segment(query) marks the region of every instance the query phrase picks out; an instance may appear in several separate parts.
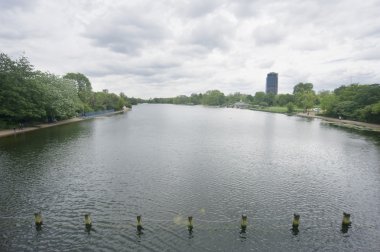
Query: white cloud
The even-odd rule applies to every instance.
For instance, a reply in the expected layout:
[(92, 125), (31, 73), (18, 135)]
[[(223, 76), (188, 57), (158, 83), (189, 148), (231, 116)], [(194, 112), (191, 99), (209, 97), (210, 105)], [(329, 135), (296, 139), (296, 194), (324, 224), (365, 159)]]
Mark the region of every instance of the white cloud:
[(103, 47), (116, 52), (128, 54), (139, 54), (141, 50), (147, 47), (154, 47), (170, 35), (170, 34), (165, 23), (157, 13), (149, 9), (144, 9), (143, 6), (147, 6), (147, 4), (140, 4), (142, 5), (130, 6), (120, 6), (116, 9), (112, 9), (103, 15), (93, 20), (86, 25), (84, 35), (84, 36), (92, 40), (94, 46), (99, 47)]
[(285, 29), (280, 26), (282, 25), (276, 24), (267, 24), (258, 27), (254, 30), (254, 34), (253, 35), (255, 41), (258, 46), (268, 46), (281, 43), (285, 38), (286, 37), (286, 33)]
[(184, 15), (191, 18), (198, 18), (211, 13), (223, 5), (224, 0), (210, 0), (206, 1), (202, 0), (188, 0), (180, 1), (182, 0), (178, 1), (172, 1), (171, 4), (175, 6), (176, 9), (180, 15)]
[(210, 49), (218, 48), (227, 50), (229, 46), (229, 41), (232, 41), (234, 38), (234, 32), (236, 28), (234, 21), (231, 17), (226, 16), (220, 15), (210, 15), (205, 18), (201, 18), (197, 20), (192, 22), (193, 26), (188, 28), (189, 30), (186, 36), (186, 41), (191, 44), (196, 44), (204, 47)]
[(265, 0), (214, 0), (208, 1), (196, 0), (141, 0), (137, 1), (79, 0), (51, 1), (1, 0), (0, 5), (0, 51), (18, 58), (24, 51), (36, 68), (62, 74), (69, 72), (81, 72), (89, 76), (95, 90), (108, 89), (112, 92), (123, 92), (130, 96), (149, 98), (204, 92), (210, 89), (219, 89), (226, 93), (239, 92), (252, 93), (264, 90), (266, 74), (272, 71), (279, 72), (279, 92), (291, 92), (294, 85), (299, 82), (313, 82), (316, 90), (336, 88), (351, 81), (365, 83), (379, 83), (380, 53), (380, 16), (377, 12), (380, 7), (379, 0), (360, 1), (352, 0), (341, 1)]
[(375, 45), (371, 47), (357, 52), (356, 55), (355, 59), (359, 60), (380, 61), (380, 46), (376, 45)]

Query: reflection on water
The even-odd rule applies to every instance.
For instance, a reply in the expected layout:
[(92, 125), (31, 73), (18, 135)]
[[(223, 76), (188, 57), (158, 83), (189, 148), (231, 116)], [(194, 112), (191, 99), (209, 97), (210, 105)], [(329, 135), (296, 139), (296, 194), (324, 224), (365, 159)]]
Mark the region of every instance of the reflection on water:
[[(0, 251), (80, 251), (84, 250), (149, 251), (239, 251), (256, 250), (263, 251), (326, 250), (376, 250), (380, 231), (378, 215), (380, 207), (380, 148), (378, 135), (333, 127), (314, 120), (245, 110), (208, 108), (197, 106), (139, 105), (126, 114), (56, 127), (0, 139)], [(40, 211), (44, 216), (41, 230), (35, 229), (33, 213)], [(352, 225), (345, 228), (341, 225), (343, 211), (351, 212)], [(293, 212), (299, 213), (302, 219), (297, 230), (292, 227)], [(91, 212), (92, 224), (90, 230), (83, 226), (83, 216)], [(241, 214), (247, 214), (248, 222), (245, 230), (241, 229)], [(141, 231), (136, 226), (136, 215), (143, 218)], [(189, 229), (187, 216), (193, 216), (193, 229)]]
[(344, 234), (346, 234), (351, 226), (351, 224), (346, 225), (348, 224), (342, 224), (342, 227), (341, 232)]
[(369, 141), (373, 141), (375, 144), (380, 145), (380, 133), (375, 131), (360, 129), (349, 128), (347, 127), (341, 126), (334, 124), (325, 122), (319, 119), (313, 119), (320, 122), (320, 126), (325, 128), (328, 129), (328, 128), (339, 129), (340, 131), (344, 131), (348, 133), (348, 137), (355, 138), (360, 138), (364, 137)]
[(296, 236), (299, 234), (299, 228), (294, 226), (293, 226), (291, 230), (293, 235)]

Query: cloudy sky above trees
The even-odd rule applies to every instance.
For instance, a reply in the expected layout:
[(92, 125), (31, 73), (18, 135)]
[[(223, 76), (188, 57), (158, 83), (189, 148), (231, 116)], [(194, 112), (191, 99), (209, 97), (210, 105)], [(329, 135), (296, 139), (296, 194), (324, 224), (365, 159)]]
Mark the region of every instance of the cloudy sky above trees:
[(266, 74), (272, 71), (279, 73), (279, 93), (292, 92), (293, 86), (299, 82), (312, 82), (316, 90), (333, 89), (343, 84), (356, 83), (380, 83), (380, 0), (314, 0), (130, 0), (126, 1), (104, 0), (0, 0), (0, 51), (14, 58), (25, 54), (37, 69), (62, 75), (68, 72), (80, 72), (89, 77), (95, 91), (107, 89), (111, 92), (123, 92), (129, 96), (145, 98), (154, 97), (164, 97), (203, 92), (217, 88), (226, 94), (236, 92), (252, 94), (258, 91), (264, 91)]

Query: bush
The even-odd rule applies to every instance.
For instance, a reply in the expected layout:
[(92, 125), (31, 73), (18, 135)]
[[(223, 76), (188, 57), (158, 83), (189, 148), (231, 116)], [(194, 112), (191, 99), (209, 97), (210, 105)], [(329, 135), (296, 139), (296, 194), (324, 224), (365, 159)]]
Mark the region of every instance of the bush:
[(286, 108), (287, 106), (287, 113), (293, 113), (295, 109), (295, 107), (293, 103), (292, 102), (288, 102), (290, 103), (287, 103)]

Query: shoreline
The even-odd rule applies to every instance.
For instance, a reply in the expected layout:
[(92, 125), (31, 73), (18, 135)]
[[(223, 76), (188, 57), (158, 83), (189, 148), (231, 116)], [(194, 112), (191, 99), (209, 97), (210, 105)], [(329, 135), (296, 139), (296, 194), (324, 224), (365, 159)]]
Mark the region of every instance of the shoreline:
[(53, 123), (44, 123), (29, 127), (26, 127), (22, 129), (18, 129), (14, 130), (15, 129), (4, 130), (0, 130), (0, 138), (9, 136), (16, 135), (28, 132), (46, 128), (53, 127), (66, 124), (78, 122), (104, 116), (108, 116), (116, 114), (118, 114), (129, 111), (131, 109), (127, 109), (127, 110), (116, 111), (114, 112), (103, 114), (97, 116), (83, 117), (76, 117), (69, 119), (60, 121)]
[(336, 118), (329, 117), (317, 115), (315, 115), (315, 112), (309, 112), (309, 114), (305, 113), (295, 113), (289, 114), (285, 112), (275, 111), (266, 110), (254, 109), (249, 109), (249, 110), (262, 112), (273, 113), (288, 115), (297, 116), (307, 118), (314, 118), (319, 119), (326, 123), (341, 127), (364, 131), (367, 131), (379, 133), (380, 131), (380, 124), (376, 124), (357, 121), (340, 119)]
[(375, 132), (380, 132), (380, 124), (375, 124), (363, 122), (348, 120), (339, 119), (335, 118), (328, 117), (316, 115), (314, 113), (310, 113), (309, 115), (305, 113), (298, 113), (297, 116), (307, 118), (316, 118), (321, 120), (327, 123), (338, 126), (348, 128), (359, 130), (363, 130)]
[[(298, 113), (294, 115), (305, 118), (314, 118), (322, 120), (323, 122), (342, 127), (354, 129), (359, 130), (363, 130), (375, 132), (380, 132), (380, 124), (375, 124), (356, 121), (348, 120), (343, 120), (335, 118), (328, 117), (316, 115), (312, 112), (308, 114), (304, 113)], [(108, 116), (125, 112), (126, 112), (132, 109), (128, 109), (126, 110), (122, 110), (96, 116), (84, 117), (77, 117), (61, 121), (54, 123), (44, 123), (33, 126), (15, 130), (11, 129), (7, 130), (0, 130), (0, 138), (23, 133), (56, 126), (72, 123), (83, 121), (104, 116)], [(255, 111), (274, 113), (285, 114), (287, 113), (261, 110), (257, 110), (249, 109)]]

